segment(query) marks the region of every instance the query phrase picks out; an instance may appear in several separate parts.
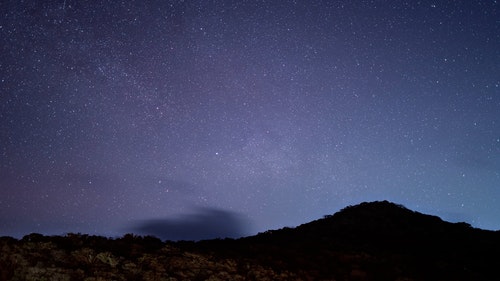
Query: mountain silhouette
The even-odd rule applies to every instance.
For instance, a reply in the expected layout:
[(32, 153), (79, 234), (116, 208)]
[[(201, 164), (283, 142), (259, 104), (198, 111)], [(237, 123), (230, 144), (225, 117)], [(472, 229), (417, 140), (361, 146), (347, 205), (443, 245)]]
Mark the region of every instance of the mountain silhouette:
[[(409, 210), (403, 206), (386, 201), (377, 201), (347, 207), (333, 215), (292, 228), (269, 231), (234, 241), (227, 253), (236, 256), (246, 255), (273, 268), (296, 269), (313, 274), (313, 279), (358, 280), (497, 280), (500, 275), (500, 242), (500, 232), (490, 231), (472, 228), (468, 223), (451, 223), (442, 220), (438, 217)], [(222, 249), (221, 244), (210, 250)], [(206, 241), (209, 246), (215, 241)], [(198, 246), (203, 245), (203, 240)]]
[(197, 241), (165, 241), (149, 236), (143, 237), (130, 234), (116, 239), (80, 234), (47, 237), (39, 234), (30, 234), (19, 240), (8, 237), (0, 237), (0, 280), (207, 280), (413, 280), (499, 280), (500, 272), (500, 232), (477, 229), (465, 223), (449, 223), (435, 216), (418, 213), (388, 201), (378, 201), (346, 207), (339, 212), (296, 227), (267, 231), (253, 236), (236, 239), (217, 239)]

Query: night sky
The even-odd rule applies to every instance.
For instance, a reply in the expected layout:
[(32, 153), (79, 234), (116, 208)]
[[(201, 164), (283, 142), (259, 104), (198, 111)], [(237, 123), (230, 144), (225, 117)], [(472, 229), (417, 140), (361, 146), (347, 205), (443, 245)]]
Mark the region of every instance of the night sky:
[(64, 0), (56, 1), (2, 1), (0, 11), (0, 235), (19, 237), (33, 232), (56, 236), (70, 232), (115, 237), (126, 233), (151, 234), (167, 239), (195, 239), (256, 234), (265, 230), (298, 225), (364, 201), (387, 200), (451, 221), (464, 221), (483, 229), (500, 230), (500, 4), (493, 0), (473, 1), (323, 1), (317, 0), (269, 1), (86, 1)]

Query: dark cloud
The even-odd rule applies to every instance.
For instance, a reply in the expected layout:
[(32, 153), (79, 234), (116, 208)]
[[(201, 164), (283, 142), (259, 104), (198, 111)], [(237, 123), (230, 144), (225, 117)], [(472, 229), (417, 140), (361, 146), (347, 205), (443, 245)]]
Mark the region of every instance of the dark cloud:
[(248, 224), (246, 220), (240, 215), (234, 212), (213, 208), (199, 208), (195, 213), (181, 216), (176, 218), (162, 219), (153, 219), (140, 222), (132, 228), (132, 232), (143, 235), (152, 235), (167, 240), (199, 240), (219, 238), (237, 238), (246, 235)]

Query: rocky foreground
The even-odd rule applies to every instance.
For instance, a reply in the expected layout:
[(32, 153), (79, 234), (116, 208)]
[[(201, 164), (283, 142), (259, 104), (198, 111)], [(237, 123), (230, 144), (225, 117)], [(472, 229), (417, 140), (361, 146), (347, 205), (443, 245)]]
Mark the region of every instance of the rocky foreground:
[(389, 202), (383, 201), (350, 206), (335, 214), (297, 227), (270, 231), (253, 236), (239, 239), (220, 239), (195, 242), (164, 242), (154, 237), (143, 237), (129, 234), (117, 239), (79, 234), (69, 234), (65, 236), (43, 236), (39, 234), (30, 234), (19, 240), (8, 237), (0, 237), (0, 280), (223, 280), (436, 280), (500, 280), (500, 232), (475, 229), (464, 223), (451, 223), (443, 221), (438, 217), (421, 214)]

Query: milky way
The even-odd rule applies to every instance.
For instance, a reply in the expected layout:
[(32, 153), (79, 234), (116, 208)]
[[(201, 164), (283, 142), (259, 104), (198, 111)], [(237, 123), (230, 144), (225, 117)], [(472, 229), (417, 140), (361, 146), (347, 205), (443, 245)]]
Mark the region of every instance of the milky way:
[(498, 1), (109, 1), (9, 1), (0, 5), (0, 124), (1, 128), (0, 205), (0, 235), (22, 236), (29, 233), (60, 234), (75, 232), (113, 236), (161, 227), (198, 229), (193, 224), (230, 225), (227, 236), (246, 235), (269, 229), (298, 225), (359, 202), (388, 199), (417, 211), (434, 214), (451, 221), (465, 221), (479, 228), (500, 229), (500, 13)]

